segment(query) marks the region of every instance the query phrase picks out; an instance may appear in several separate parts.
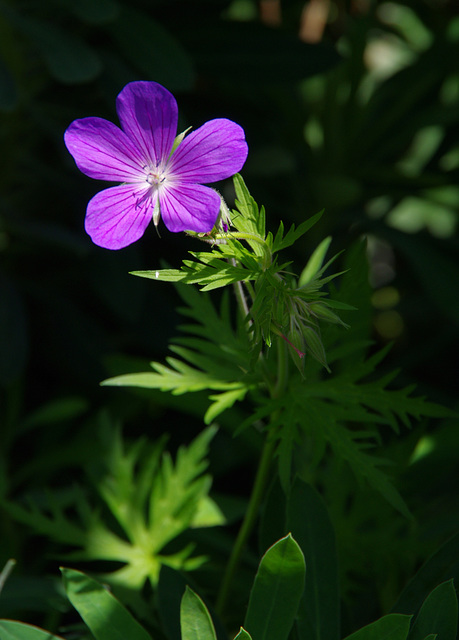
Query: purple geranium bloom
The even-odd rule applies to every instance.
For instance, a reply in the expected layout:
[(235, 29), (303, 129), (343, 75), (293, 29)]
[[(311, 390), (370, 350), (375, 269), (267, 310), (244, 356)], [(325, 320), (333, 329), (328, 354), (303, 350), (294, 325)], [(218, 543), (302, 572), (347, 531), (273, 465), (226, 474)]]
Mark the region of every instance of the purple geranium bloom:
[(121, 249), (140, 238), (151, 220), (157, 225), (161, 215), (167, 228), (173, 232), (189, 230), (197, 232), (210, 232), (216, 222), (220, 207), (220, 198), (216, 191), (199, 183), (210, 183), (230, 177), (241, 169), (246, 159), (248, 151), (243, 129), (235, 123), (226, 119), (211, 120), (183, 139), (172, 152), (177, 132), (178, 111), (176, 101), (169, 91), (156, 82), (129, 82), (118, 96), (116, 106), (122, 129), (102, 118), (90, 117), (74, 121), (65, 132), (65, 143), (80, 170), (91, 178), (110, 181), (120, 181), (124, 184), (103, 190), (94, 196), (88, 204), (84, 227), (96, 245), (111, 249)]

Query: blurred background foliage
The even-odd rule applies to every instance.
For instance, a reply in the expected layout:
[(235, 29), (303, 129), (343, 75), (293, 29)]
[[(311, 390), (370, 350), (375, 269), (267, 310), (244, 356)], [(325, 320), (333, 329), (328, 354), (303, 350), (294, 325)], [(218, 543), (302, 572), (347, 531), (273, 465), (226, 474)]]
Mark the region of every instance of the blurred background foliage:
[[(62, 486), (80, 479), (82, 466), (96, 462), (101, 452), (93, 438), (100, 416), (121, 422), (129, 438), (145, 433), (155, 439), (167, 432), (171, 449), (190, 440), (202, 428), (203, 397), (180, 399), (149, 393), (100, 388), (97, 383), (110, 375), (145, 369), (146, 362), (163, 358), (178, 318), (174, 309), (178, 299), (171, 287), (130, 277), (128, 271), (154, 268), (164, 261), (176, 267), (192, 246), (191, 239), (149, 229), (140, 243), (116, 253), (94, 247), (82, 228), (87, 201), (103, 186), (79, 174), (63, 143), (63, 131), (74, 118), (96, 115), (116, 122), (115, 97), (127, 82), (138, 79), (159, 81), (175, 94), (179, 105), (181, 130), (219, 116), (233, 119), (244, 127), (251, 152), (242, 173), (254, 198), (267, 209), (269, 228), (301, 221), (325, 207), (325, 215), (292, 256), (299, 271), (318, 242), (330, 233), (334, 250), (347, 249), (363, 235), (368, 239), (373, 332), (375, 343), (395, 342), (386, 365), (401, 367), (400, 383), (415, 382), (423, 395), (452, 407), (457, 406), (459, 298), (458, 212), (459, 208), (459, 12), (455, 0), (309, 0), (0, 0), (0, 28), (0, 494), (14, 498), (46, 486)], [(380, 610), (388, 610), (405, 579), (418, 563), (458, 528), (457, 424), (451, 420), (386, 443), (394, 461), (414, 461), (399, 482), (420, 523), (416, 526), (387, 516), (381, 504), (371, 537), (358, 530), (371, 498), (364, 494), (346, 509), (340, 496), (328, 495), (345, 559), (343, 566), (351, 611), (366, 601), (370, 582)], [(29, 580), (29, 608), (41, 608), (49, 594), (42, 584), (34, 593), (36, 576), (55, 569), (56, 550), (50, 542), (37, 540), (5, 516), (0, 520), (1, 566), (10, 556), (18, 559), (17, 580)], [(224, 428), (214, 441), (211, 466), (216, 488), (246, 497), (258, 442), (250, 434), (235, 442)], [(238, 408), (221, 420), (227, 428), (238, 419)], [(220, 188), (231, 202), (232, 186), (224, 183)], [(17, 605), (13, 594), (3, 607)]]

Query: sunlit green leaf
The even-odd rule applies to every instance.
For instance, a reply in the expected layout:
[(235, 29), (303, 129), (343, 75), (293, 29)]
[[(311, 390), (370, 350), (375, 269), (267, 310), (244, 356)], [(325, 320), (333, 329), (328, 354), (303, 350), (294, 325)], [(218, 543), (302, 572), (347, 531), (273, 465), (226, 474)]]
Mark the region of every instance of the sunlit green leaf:
[(299, 546), (289, 534), (277, 542), (267, 551), (261, 560), (251, 593), (244, 626), (253, 638), (257, 640), (285, 640), (289, 634), (296, 616), (300, 599), (303, 593), (306, 568), (304, 557)]
[(182, 640), (216, 640), (216, 634), (212, 620), (206, 606), (199, 596), (187, 586), (181, 602), (180, 615), (181, 628), (182, 636)]
[(144, 629), (106, 588), (85, 574), (72, 569), (62, 568), (62, 572), (65, 589), (70, 601), (77, 610), (94, 636), (96, 640), (138, 640), (151, 640), (151, 636)]
[(0, 620), (0, 636), (2, 640), (64, 640), (61, 636), (54, 635), (49, 632), (34, 626), (10, 620)]
[(300, 287), (308, 284), (311, 279), (313, 279), (321, 268), (332, 239), (329, 237), (322, 241), (312, 254), (302, 272), (299, 279), (299, 285)]

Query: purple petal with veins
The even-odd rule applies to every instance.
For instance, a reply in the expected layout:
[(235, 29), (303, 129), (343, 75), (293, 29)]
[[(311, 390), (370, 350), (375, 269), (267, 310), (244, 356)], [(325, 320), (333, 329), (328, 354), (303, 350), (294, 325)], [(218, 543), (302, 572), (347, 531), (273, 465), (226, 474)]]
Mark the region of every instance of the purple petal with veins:
[(213, 189), (197, 184), (176, 184), (160, 192), (160, 202), (161, 216), (168, 231), (178, 232), (187, 230), (206, 233), (212, 230), (219, 212), (220, 204), (220, 197)]
[(142, 176), (144, 161), (137, 147), (127, 135), (114, 124), (101, 118), (87, 117), (73, 122), (66, 131), (64, 135), (64, 140), (78, 167), (82, 172), (90, 177), (101, 180), (135, 182)]
[(120, 249), (136, 241), (141, 237), (152, 218), (153, 208), (151, 199), (142, 199), (146, 189), (136, 191), (131, 185), (120, 185), (103, 190), (97, 194), (89, 201), (85, 221), (85, 229), (95, 244), (108, 249)]
[(217, 119), (208, 122), (195, 131), (189, 134), (176, 149), (170, 160), (170, 171), (181, 177), (179, 181), (188, 183), (201, 182), (209, 183), (225, 179), (240, 171), (247, 157), (248, 149), (243, 130), (238, 124), (226, 119)]
[(133, 82), (126, 85), (117, 98), (117, 111), (122, 128), (133, 141), (141, 152), (146, 161), (151, 160), (156, 167), (168, 157), (173, 145), (177, 130), (178, 114), (177, 105), (174, 97), (162, 86), (153, 82)]

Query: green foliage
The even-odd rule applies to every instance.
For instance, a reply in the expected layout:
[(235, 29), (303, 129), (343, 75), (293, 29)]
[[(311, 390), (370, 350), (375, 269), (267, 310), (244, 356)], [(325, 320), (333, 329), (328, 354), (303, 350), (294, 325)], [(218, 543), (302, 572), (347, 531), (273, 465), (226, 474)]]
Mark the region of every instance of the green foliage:
[[(275, 415), (275, 419), (271, 421), (272, 437), (278, 441), (279, 474), (285, 488), (289, 485), (292, 472), (292, 452), (306, 439), (313, 442), (313, 456), (309, 463), (317, 465), (329, 447), (338, 458), (346, 462), (359, 480), (368, 482), (388, 500), (395, 508), (408, 515), (405, 504), (379, 467), (383, 461), (365, 452), (378, 441), (378, 432), (374, 426), (389, 426), (398, 432), (398, 419), (408, 426), (408, 415), (418, 418), (422, 415), (445, 416), (445, 411), (418, 398), (411, 398), (411, 387), (400, 390), (386, 389), (394, 375), (384, 376), (381, 380), (373, 381), (365, 380), (384, 356), (384, 352), (379, 352), (367, 360), (347, 369), (345, 373), (333, 375), (328, 379), (304, 384), (303, 380), (295, 380), (281, 399), (267, 399), (263, 406), (256, 411), (252, 419), (263, 420)], [(248, 419), (240, 428), (245, 428), (250, 423)]]
[(288, 535), (273, 545), (265, 554), (261, 560), (252, 589), (245, 619), (244, 626), (254, 640), (286, 640), (293, 625), (304, 586), (306, 567), (302, 551), (292, 536)]
[(299, 639), (316, 638), (320, 640), (338, 640), (340, 632), (340, 613), (338, 567), (338, 559), (334, 531), (324, 501), (313, 487), (298, 480), (293, 485), (288, 497), (284, 519), (286, 530), (291, 531), (292, 535), (298, 543), (304, 555), (307, 569), (307, 578), (298, 611), (296, 625)]
[(151, 637), (112, 594), (102, 585), (83, 573), (69, 568), (62, 568), (62, 573), (65, 589), (69, 600), (81, 616), (96, 640), (124, 640), (128, 637), (132, 640), (151, 640)]
[(418, 610), (429, 593), (438, 584), (451, 578), (459, 581), (459, 533), (453, 536), (448, 540), (438, 549), (430, 557), (407, 584), (393, 607), (393, 611), (406, 613), (413, 612)]
[(230, 319), (231, 315), (227, 295), (223, 299), (219, 311), (216, 310), (209, 297), (190, 288), (180, 287), (179, 292), (188, 306), (181, 312), (195, 322), (181, 327), (189, 335), (176, 340), (171, 350), (182, 359), (167, 357), (168, 366), (156, 362), (151, 364), (155, 372), (122, 375), (103, 382), (107, 385), (135, 386), (158, 389), (171, 392), (176, 395), (203, 390), (218, 391), (222, 392), (211, 396), (212, 402), (204, 418), (207, 425), (223, 411), (244, 398), (257, 379), (256, 371), (251, 372), (252, 364), (251, 345), (242, 322), (233, 331)]
[[(228, 300), (225, 296), (218, 312), (206, 294), (180, 287), (179, 291), (189, 307), (181, 311), (195, 322), (181, 327), (188, 336), (175, 340), (171, 350), (182, 358), (167, 358), (168, 366), (152, 362), (154, 372), (131, 374), (110, 379), (104, 384), (136, 386), (159, 389), (177, 394), (205, 390), (221, 392), (210, 396), (212, 402), (204, 417), (207, 424), (235, 403), (247, 397), (257, 397), (254, 412), (239, 426), (238, 433), (256, 422), (265, 425), (268, 439), (276, 443), (280, 480), (286, 492), (299, 466), (307, 460), (310, 474), (329, 451), (351, 468), (359, 483), (367, 483), (405, 516), (410, 516), (406, 504), (381, 467), (386, 461), (367, 452), (379, 442), (381, 430), (389, 427), (397, 434), (401, 425), (410, 427), (410, 418), (418, 419), (422, 416), (443, 417), (449, 415), (444, 409), (412, 395), (412, 385), (397, 390), (389, 387), (398, 372), (377, 376), (375, 371), (387, 354), (388, 346), (368, 356), (369, 323), (360, 323), (346, 335), (346, 325), (334, 312), (368, 306), (368, 288), (355, 288), (355, 278), (368, 273), (364, 244), (350, 253), (342, 273), (329, 276), (325, 274), (333, 259), (324, 264), (329, 238), (322, 242), (310, 258), (300, 277), (298, 286), (294, 277), (283, 273), (271, 251), (295, 240), (317, 220), (311, 220), (283, 237), (281, 229), (274, 240), (265, 238), (264, 212), (260, 212), (240, 177), (235, 177), (238, 213), (233, 219), (238, 233), (242, 233), (252, 250), (251, 258), (260, 270), (251, 272), (255, 282), (249, 289), (248, 317), (238, 316), (236, 329), (232, 328)], [(284, 352), (286, 343), (298, 373), (288, 375)], [(337, 275), (341, 275), (340, 290), (333, 289), (331, 298), (323, 289)], [(237, 251), (230, 257), (236, 265), (245, 261)], [(263, 341), (277, 353), (277, 359), (272, 357), (268, 349), (262, 350)], [(211, 254), (232, 246), (231, 242), (212, 249)], [(330, 371), (331, 375), (324, 378), (318, 364)], [(196, 262), (196, 279), (204, 263)], [(214, 263), (215, 273), (219, 274), (220, 262)], [(277, 335), (276, 344), (272, 343), (271, 334)], [(321, 336), (320, 323), (325, 325)], [(175, 277), (181, 279), (181, 271)]]
[(50, 634), (49, 632), (31, 625), (11, 620), (0, 620), (0, 631), (2, 640), (64, 640), (61, 636)]
[(454, 586), (453, 581), (451, 580), (439, 585), (431, 592), (424, 602), (415, 620), (409, 635), (409, 640), (423, 640), (430, 634), (437, 634), (438, 640), (456, 640), (458, 628), (458, 603)]
[(181, 632), (182, 640), (216, 640), (216, 634), (212, 620), (207, 608), (199, 596), (187, 586), (181, 602), (180, 614)]
[[(134, 275), (151, 279), (188, 284), (199, 284), (203, 292), (237, 283), (245, 283), (250, 301), (246, 300), (244, 292), (239, 288), (239, 295), (244, 298), (244, 312), (248, 314), (252, 332), (252, 341), (258, 350), (261, 339), (270, 347), (273, 332), (290, 342), (293, 348), (292, 357), (296, 361), (296, 355), (306, 350), (326, 368), (327, 365), (318, 327), (318, 320), (341, 323), (340, 318), (329, 308), (334, 305), (322, 299), (327, 294), (320, 290), (337, 275), (321, 277), (333, 260), (322, 266), (327, 245), (320, 249), (320, 253), (313, 256), (307, 268), (308, 281), (300, 286), (285, 270), (289, 264), (279, 264), (277, 253), (290, 246), (308, 231), (320, 219), (321, 213), (304, 222), (297, 228), (293, 225), (285, 236), (282, 222), (275, 237), (269, 232), (266, 236), (264, 208), (259, 209), (240, 176), (236, 174), (234, 178), (237, 210), (233, 212), (232, 221), (236, 231), (194, 235), (214, 245), (209, 252), (190, 252), (194, 260), (185, 260), (181, 269), (166, 269), (151, 271), (135, 271)], [(349, 309), (348, 305), (342, 304), (341, 308)], [(246, 242), (250, 250), (241, 242)]]
[[(290, 640), (343, 637), (373, 619), (356, 637), (407, 637), (407, 619), (383, 614), (412, 616), (412, 634), (426, 640), (454, 637), (455, 599), (450, 579), (459, 580), (457, 418), (440, 423), (425, 419), (443, 413), (410, 390), (413, 381), (422, 394), (456, 405), (459, 299), (454, 293), (458, 275), (457, 226), (459, 166), (457, 135), (459, 122), (458, 23), (450, 2), (331, 3), (319, 44), (303, 43), (310, 5), (302, 0), (283, 1), (279, 24), (271, 24), (256, 0), (145, 1), (141, 0), (36, 0), (0, 3), (0, 136), (2, 148), (0, 239), (0, 493), (11, 505), (0, 516), (0, 547), (4, 556), (18, 561), (0, 596), (1, 618), (19, 617), (50, 628), (50, 632), (9, 620), (0, 621), (1, 640), (89, 639), (91, 632), (73, 628), (52, 577), (70, 550), (97, 572), (123, 567), (113, 589), (130, 604), (127, 593), (151, 568), (131, 557), (134, 537), (150, 531), (148, 474), (160, 483), (163, 443), (122, 444), (113, 424), (100, 448), (86, 422), (101, 404), (123, 424), (126, 438), (154, 429), (155, 438), (170, 432), (174, 443), (191, 440), (201, 428), (200, 416), (221, 422), (213, 468), (219, 489), (229, 493), (218, 504), (235, 501), (232, 525), (248, 499), (255, 460), (263, 439), (276, 450), (278, 467), (268, 467), (277, 488), (266, 503), (262, 551), (290, 531), (307, 559), (307, 579)], [(235, 285), (236, 295), (244, 294), (246, 309), (236, 318), (230, 293), (219, 303), (187, 286), (182, 287), (187, 326), (173, 342), (172, 359), (162, 360), (174, 317), (171, 294), (127, 273), (166, 263), (175, 267), (183, 260), (184, 242), (161, 229), (161, 242), (150, 228), (142, 242), (120, 253), (105, 252), (89, 244), (82, 225), (86, 203), (100, 186), (79, 176), (63, 150), (62, 133), (73, 118), (96, 114), (115, 120), (114, 98), (125, 83), (135, 78), (158, 81), (177, 93), (182, 127), (199, 125), (215, 113), (233, 118), (244, 127), (251, 149), (244, 175), (267, 209), (259, 208), (238, 177), (232, 230), (222, 238), (208, 237), (208, 251), (193, 250), (180, 269), (161, 270), (163, 280), (182, 278), (219, 295), (224, 284)], [(234, 528), (193, 531), (197, 524), (223, 521), (205, 489), (190, 521), (184, 484), (175, 496), (176, 463), (163, 463), (169, 489), (160, 495), (174, 504), (186, 529), (159, 551), (160, 585), (135, 589), (139, 618), (157, 640), (180, 640), (178, 604), (187, 580), (208, 602), (219, 638), (222, 624), (233, 638), (244, 616), (257, 559), (253, 535), (248, 541), (231, 585), (230, 602), (220, 619), (212, 613), (212, 601), (233, 545)], [(120, 354), (154, 354), (153, 387), (172, 393), (99, 389), (101, 378), (148, 368)], [(345, 250), (337, 270), (349, 272), (327, 283), (330, 269), (327, 252)], [(390, 288), (399, 301), (383, 308), (375, 300)], [(161, 560), (182, 550), (186, 556), (170, 567)], [(81, 482), (82, 465), (92, 468), (91, 482)], [(192, 575), (195, 554), (208, 560)], [(369, 236), (368, 251), (352, 241)], [(341, 634), (335, 601), (341, 595)], [(421, 423), (411, 431), (405, 427), (420, 416)], [(200, 546), (187, 556), (189, 539)], [(243, 628), (235, 637), (249, 640)], [(279, 468), (287, 494), (278, 483)], [(393, 338), (394, 348), (380, 350)]]
[(346, 637), (345, 640), (380, 640), (384, 639), (391, 640), (407, 640), (410, 626), (411, 617), (401, 614), (389, 614)]
[[(168, 452), (163, 452), (163, 443), (149, 444), (142, 438), (129, 447), (125, 446), (118, 431), (113, 434), (111, 428), (103, 434), (103, 453), (97, 469), (90, 472), (93, 484), (103, 504), (115, 519), (123, 534), (119, 535), (118, 528), (111, 528), (99, 507), (91, 507), (83, 490), (75, 485), (65, 493), (49, 492), (39, 501), (30, 497), (26, 505), (6, 501), (4, 506), (16, 519), (32, 527), (37, 533), (48, 536), (60, 543), (78, 549), (66, 554), (68, 558), (93, 561), (102, 560), (122, 562), (122, 568), (105, 575), (105, 580), (122, 588), (140, 589), (147, 579), (155, 586), (162, 565), (191, 570), (203, 563), (203, 558), (192, 556), (193, 548), (189, 545), (173, 553), (161, 554), (163, 548), (188, 528), (212, 526), (223, 523), (224, 518), (208, 494), (211, 483), (210, 477), (204, 474), (209, 443), (215, 433), (215, 428), (210, 427), (196, 437), (188, 447), (180, 447), (174, 464)], [(74, 509), (77, 517), (71, 515)]]

